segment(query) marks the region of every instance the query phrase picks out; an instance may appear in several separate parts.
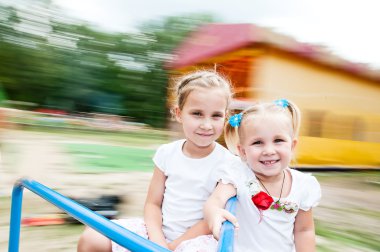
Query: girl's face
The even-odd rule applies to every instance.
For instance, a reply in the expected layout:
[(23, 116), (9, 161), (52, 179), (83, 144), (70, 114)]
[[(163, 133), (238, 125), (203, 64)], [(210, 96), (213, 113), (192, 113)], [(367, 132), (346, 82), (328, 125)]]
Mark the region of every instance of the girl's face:
[(265, 116), (257, 116), (254, 118), (248, 116), (241, 125), (241, 143), (238, 147), (241, 158), (248, 163), (249, 167), (258, 175), (269, 177), (281, 174), (282, 170), (288, 167), (292, 157), (293, 150), (297, 142), (292, 137), (292, 131), (289, 120), (285, 115)]
[(187, 140), (187, 143), (197, 148), (206, 148), (208, 147), (213, 148), (213, 143), (222, 133), (226, 114), (227, 100), (225, 92), (219, 88), (197, 88), (189, 93), (182, 109), (176, 108), (176, 118), (178, 122), (182, 123), (184, 133)]

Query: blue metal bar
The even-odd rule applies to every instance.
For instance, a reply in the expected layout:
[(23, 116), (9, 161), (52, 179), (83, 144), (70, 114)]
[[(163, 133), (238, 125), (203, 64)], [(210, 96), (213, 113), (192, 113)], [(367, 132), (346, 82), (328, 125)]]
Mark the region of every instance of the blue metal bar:
[(11, 214), (10, 221), (9, 245), (9, 247), (8, 252), (15, 252), (19, 251), (19, 242), (20, 232), (21, 218), (22, 204), (23, 192), (23, 188), (20, 182), (18, 181), (15, 185), (12, 192)]
[(19, 180), (14, 187), (12, 198), (11, 216), (10, 225), (9, 252), (18, 252), (19, 246), (19, 240), (21, 217), (22, 193), (22, 187), (26, 188), (58, 207), (79, 221), (91, 227), (114, 241), (124, 247), (132, 251), (149, 251), (168, 252), (169, 250), (158, 245), (153, 242), (142, 237), (114, 223), (102, 216), (96, 213), (68, 198), (33, 180), (27, 179)]
[[(11, 214), (10, 223), (9, 245), (8, 252), (19, 252), (19, 244), (21, 220), (23, 189), (24, 187), (28, 189), (64, 211), (79, 221), (91, 227), (109, 238), (124, 247), (132, 251), (147, 251), (168, 252), (169, 250), (158, 245), (153, 242), (142, 237), (114, 223), (102, 216), (94, 212), (72, 200), (45, 186), (33, 180), (27, 179), (22, 179), (17, 181), (13, 189), (12, 196)], [(219, 242), (218, 251), (223, 252), (229, 252), (233, 251), (234, 226), (229, 222), (225, 221), (222, 226), (221, 235)], [(232, 197), (226, 204), (226, 209), (232, 213), (235, 214), (236, 197)]]
[[(234, 241), (234, 226), (231, 222), (227, 221), (225, 221), (222, 226), (221, 230), (221, 234), (219, 239), (217, 252), (231, 252), (233, 251)], [(228, 201), (226, 205), (226, 209), (230, 212), (235, 215), (236, 204), (237, 198), (233, 197), (228, 200)]]

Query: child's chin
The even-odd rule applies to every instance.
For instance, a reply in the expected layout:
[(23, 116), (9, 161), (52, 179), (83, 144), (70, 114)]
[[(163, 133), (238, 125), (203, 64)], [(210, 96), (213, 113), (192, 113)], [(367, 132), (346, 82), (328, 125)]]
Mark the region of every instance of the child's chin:
[(204, 142), (197, 144), (200, 148), (206, 148), (210, 146), (214, 141), (210, 142)]
[(280, 172), (282, 171), (282, 169), (279, 164), (275, 163), (276, 164), (268, 165), (261, 164), (260, 167), (263, 172), (268, 174), (269, 175), (275, 175)]

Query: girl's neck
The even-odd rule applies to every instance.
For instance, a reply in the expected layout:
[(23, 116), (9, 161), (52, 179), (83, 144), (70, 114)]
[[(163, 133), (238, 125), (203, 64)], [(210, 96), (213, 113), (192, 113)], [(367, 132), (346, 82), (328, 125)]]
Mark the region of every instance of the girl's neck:
[(214, 150), (215, 146), (215, 142), (207, 146), (203, 147), (198, 146), (188, 140), (187, 139), (183, 145), (182, 150), (185, 156), (192, 158), (203, 158), (207, 156)]

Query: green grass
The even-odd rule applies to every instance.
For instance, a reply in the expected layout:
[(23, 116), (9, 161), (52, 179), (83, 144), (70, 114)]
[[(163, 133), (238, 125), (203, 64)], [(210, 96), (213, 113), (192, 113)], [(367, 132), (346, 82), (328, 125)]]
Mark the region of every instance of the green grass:
[(339, 178), (368, 178), (368, 177), (376, 179), (380, 179), (380, 171), (376, 170), (370, 171), (354, 170), (350, 172), (345, 171), (343, 172), (322, 172), (324, 171), (318, 172), (313, 172), (311, 173), (319, 179), (328, 180), (333, 180)]
[[(380, 251), (380, 244), (378, 241), (378, 235), (373, 234), (366, 232), (363, 230), (348, 229), (348, 227), (340, 227), (336, 225), (332, 225), (325, 222), (316, 221), (316, 234), (322, 237), (327, 240), (332, 244), (336, 244), (332, 247), (342, 247), (351, 248), (353, 247), (370, 249), (376, 251)], [(318, 247), (318, 251), (336, 251), (334, 250), (330, 250), (322, 245)]]
[(375, 171), (363, 171), (341, 172), (313, 172), (313, 175), (317, 178), (319, 182), (327, 182), (329, 183), (338, 180), (341, 182), (348, 184), (354, 181), (362, 186), (377, 188), (379, 188), (380, 186), (380, 171), (373, 170)]
[(74, 160), (77, 164), (80, 172), (88, 172), (92, 173), (101, 172), (116, 172), (139, 171), (151, 171), (153, 168), (152, 158), (155, 151), (154, 149), (148, 149), (133, 147), (116, 146), (91, 144), (64, 144), (65, 149), (74, 157)]

